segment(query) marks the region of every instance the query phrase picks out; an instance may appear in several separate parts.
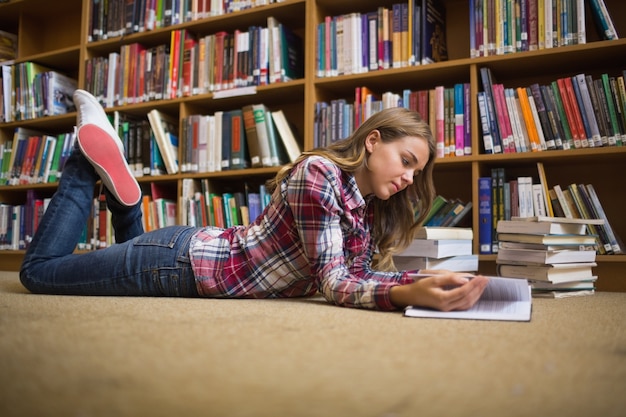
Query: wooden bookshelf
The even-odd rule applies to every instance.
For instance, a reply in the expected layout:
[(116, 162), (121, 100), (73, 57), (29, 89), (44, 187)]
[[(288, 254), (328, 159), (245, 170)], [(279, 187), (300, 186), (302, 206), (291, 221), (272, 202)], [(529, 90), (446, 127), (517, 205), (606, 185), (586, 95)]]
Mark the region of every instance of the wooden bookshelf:
[[(381, 6), (392, 7), (394, 0), (290, 0), (140, 33), (88, 43), (91, 0), (68, 0), (60, 3), (41, 0), (20, 0), (0, 4), (0, 29), (19, 33), (19, 50), (16, 62), (35, 61), (74, 75), (84, 86), (87, 60), (119, 49), (121, 45), (140, 42), (150, 45), (168, 42), (172, 30), (185, 28), (195, 32), (206, 34), (264, 24), (268, 16), (274, 16), (303, 37), (305, 48), (304, 79), (258, 87), (255, 94), (216, 99), (212, 93), (176, 99), (134, 104), (110, 109), (144, 117), (154, 107), (182, 117), (199, 112), (209, 113), (237, 108), (249, 103), (264, 103), (272, 108), (282, 109), (301, 135), (305, 149), (313, 147), (314, 107), (316, 102), (342, 98), (354, 99), (354, 88), (365, 85), (380, 92), (425, 89), (440, 85), (450, 86), (460, 82), (469, 82), (472, 99), (482, 89), (479, 68), (489, 66), (498, 81), (510, 87), (527, 86), (534, 82), (545, 83), (582, 72), (596, 77), (606, 72), (618, 75), (626, 66), (626, 40), (600, 41), (590, 15), (587, 19), (587, 44), (470, 59), (469, 38), (469, 10), (467, 0), (447, 0), (446, 34), (449, 60), (438, 63), (327, 78), (316, 78), (315, 43), (317, 26), (325, 17), (347, 13), (372, 11)], [(565, 185), (575, 182), (593, 183), (613, 227), (622, 240), (626, 238), (626, 219), (622, 214), (626, 195), (615, 188), (615, 178), (621, 178), (626, 155), (626, 147), (601, 148), (533, 153), (482, 155), (477, 103), (474, 98), (471, 103), (472, 123), (472, 155), (439, 159), (436, 165), (435, 176), (438, 193), (472, 202), (478, 208), (478, 178), (489, 174), (492, 168), (503, 167), (512, 175), (536, 175), (536, 161), (543, 161), (549, 185)], [(598, 290), (626, 291), (626, 283), (621, 276), (626, 267), (626, 255), (598, 256)], [(0, 124), (0, 141), (9, 141), (16, 126), (22, 126), (57, 133), (71, 130), (75, 121), (75, 113), (20, 122)], [(185, 175), (195, 178), (209, 178), (214, 186), (236, 185), (245, 178), (267, 179), (277, 171), (264, 168), (232, 172)], [(606, 0), (618, 33), (626, 38), (626, 23), (617, 17), (626, 15), (626, 3), (618, 0)], [(0, 202), (14, 204), (24, 201), (28, 186), (0, 186)], [(179, 191), (184, 174), (140, 178), (141, 187), (148, 187), (152, 181)], [(1, 269), (17, 270), (24, 251), (0, 251)], [(480, 266), (485, 273), (495, 273), (495, 255), (480, 255)], [(54, 183), (35, 186), (41, 193), (51, 195), (55, 189)], [(474, 232), (478, 236), (478, 210), (473, 210), (472, 221)], [(478, 240), (474, 239), (474, 252), (478, 254)]]

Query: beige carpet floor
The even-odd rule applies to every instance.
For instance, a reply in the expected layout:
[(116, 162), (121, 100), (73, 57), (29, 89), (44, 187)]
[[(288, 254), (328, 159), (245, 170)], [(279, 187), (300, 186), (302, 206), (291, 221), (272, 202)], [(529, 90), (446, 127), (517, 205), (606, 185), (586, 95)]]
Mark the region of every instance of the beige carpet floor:
[(334, 307), (319, 298), (287, 300), (228, 300), (51, 296), (29, 294), (20, 284), (15, 273), (0, 273), (0, 416), (116, 416), (266, 416), (270, 417), (329, 416), (407, 417), (416, 416), (626, 416), (626, 294), (604, 293), (574, 299), (534, 300), (532, 322), (526, 323), (404, 318), (400, 312), (375, 312)]

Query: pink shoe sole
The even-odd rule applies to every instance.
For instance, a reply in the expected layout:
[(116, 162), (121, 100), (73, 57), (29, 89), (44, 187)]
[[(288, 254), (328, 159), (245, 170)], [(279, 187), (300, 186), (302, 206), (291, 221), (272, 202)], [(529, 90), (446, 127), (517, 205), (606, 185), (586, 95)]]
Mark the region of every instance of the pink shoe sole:
[(141, 189), (130, 171), (128, 166), (120, 149), (108, 133), (98, 126), (92, 124), (88, 124), (80, 127), (78, 131), (77, 140), (83, 154), (95, 168), (105, 186), (119, 202), (127, 206), (132, 206), (138, 203), (141, 198)]

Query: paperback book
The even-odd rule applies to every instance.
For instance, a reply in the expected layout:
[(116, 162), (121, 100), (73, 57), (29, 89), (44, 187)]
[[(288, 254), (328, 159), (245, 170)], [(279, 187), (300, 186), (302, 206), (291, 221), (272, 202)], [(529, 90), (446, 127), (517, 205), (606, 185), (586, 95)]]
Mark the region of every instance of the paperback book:
[[(475, 305), (469, 310), (444, 312), (432, 309), (410, 306), (405, 308), (404, 313), (405, 317), (436, 318), (459, 319), (512, 321), (530, 321), (532, 306), (531, 288), (527, 280), (498, 277), (489, 277), (489, 282), (483, 293)], [(416, 280), (425, 276), (415, 274)]]

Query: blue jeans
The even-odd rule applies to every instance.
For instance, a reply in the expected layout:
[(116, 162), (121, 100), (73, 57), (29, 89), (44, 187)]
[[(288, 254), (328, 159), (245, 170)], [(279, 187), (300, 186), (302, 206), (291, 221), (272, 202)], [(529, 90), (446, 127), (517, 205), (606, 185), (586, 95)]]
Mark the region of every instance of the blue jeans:
[(121, 205), (105, 190), (114, 230), (116, 243), (107, 248), (78, 254), (74, 251), (90, 215), (94, 189), (98, 177), (95, 171), (79, 150), (75, 149), (65, 165), (58, 188), (49, 205), (26, 252), (20, 272), (21, 283), (33, 293), (88, 295), (178, 296), (187, 297), (198, 297), (195, 280), (188, 253), (190, 240), (197, 229), (185, 226), (175, 226), (144, 233), (140, 203), (130, 208)]

